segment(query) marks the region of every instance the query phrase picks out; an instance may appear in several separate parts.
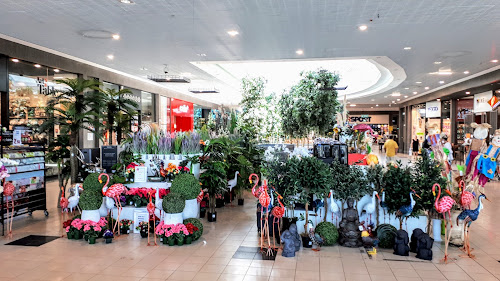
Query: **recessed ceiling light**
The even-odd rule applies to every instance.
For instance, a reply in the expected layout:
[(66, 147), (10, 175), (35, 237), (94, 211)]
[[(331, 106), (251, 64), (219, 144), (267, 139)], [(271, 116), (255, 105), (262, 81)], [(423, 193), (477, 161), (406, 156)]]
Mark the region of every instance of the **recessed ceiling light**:
[(407, 94), (406, 96), (405, 94), (404, 98), (408, 98)]
[(439, 98), (435, 99), (438, 101), (441, 101), (441, 99)]
[(406, 87), (407, 88), (403, 88), (407, 90), (410, 88)]
[(419, 92), (414, 91), (413, 93), (414, 95), (418, 93)]
[(114, 59), (114, 55), (110, 54), (111, 55), (107, 55), (107, 57), (109, 60), (113, 60)]
[(149, 70), (145, 67), (141, 67), (140, 70), (142, 71), (146, 71)]
[(134, 2), (130, 0), (118, 0), (122, 3), (125, 4), (133, 4)]
[(120, 39), (120, 35), (118, 34), (113, 34), (112, 37), (114, 40), (119, 40)]
[(469, 71), (464, 71), (464, 74), (469, 74)]
[(350, 104), (351, 107), (355, 107), (357, 105), (355, 104)]
[(454, 73), (450, 71), (439, 71), (437, 72), (432, 72), (428, 74), (435, 75), (451, 75)]
[(61, 71), (58, 69), (54, 69), (54, 72), (59, 73)]
[(204, 57), (208, 56), (204, 53), (198, 53), (197, 56)]
[(437, 65), (443, 63), (439, 61), (436, 61), (433, 63)]
[(418, 81), (414, 83), (418, 84), (421, 84), (423, 82), (420, 81)]
[(370, 107), (373, 108), (373, 107), (374, 106)]
[(469, 95), (471, 93), (467, 91), (467, 92), (464, 93), (467, 95)]
[(493, 63), (497, 63), (499, 61), (496, 59), (490, 61)]
[(371, 99), (371, 101), (374, 101), (374, 99)]
[(19, 63), (19, 59), (14, 58), (10, 60), (12, 60), (12, 61), (17, 63), (18, 61)]
[(239, 34), (240, 33), (236, 30), (229, 30), (231, 31), (227, 31), (228, 34), (233, 37)]
[(427, 90), (430, 88), (428, 87), (423, 88), (426, 90)]
[(446, 82), (442, 81), (439, 81), (440, 84), (444, 84)]
[(367, 25), (361, 25), (357, 28), (362, 31), (368, 30), (366, 29), (368, 28)]
[(303, 55), (304, 53), (305, 52), (301, 49), (298, 49), (296, 52), (297, 55)]
[(392, 101), (392, 103), (395, 103), (395, 101)]
[(34, 65), (36, 68), (40, 68), (42, 66), (40, 64), (36, 64)]
[(398, 92), (394, 92), (396, 93), (392, 93), (391, 96), (396, 97), (398, 97), (402, 95)]
[(380, 105), (376, 104), (376, 108), (377, 107)]
[(397, 101), (400, 101), (400, 99), (397, 99)]
[(404, 50), (411, 50), (413, 48), (409, 47), (404, 47)]

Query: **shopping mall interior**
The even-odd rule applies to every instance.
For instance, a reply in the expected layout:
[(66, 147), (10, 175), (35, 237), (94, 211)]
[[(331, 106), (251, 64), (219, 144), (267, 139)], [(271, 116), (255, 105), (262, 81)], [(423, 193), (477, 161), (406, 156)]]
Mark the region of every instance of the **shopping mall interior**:
[(473, 1), (455, 0), (385, 1), (271, 0), (179, 1), (171, 0), (0, 0), (0, 266), (0, 280), (183, 280), (280, 281), (299, 280), (365, 281), (500, 280), (500, 232), (493, 223), (500, 207), (500, 114), (500, 39), (499, 2), (492, 0)]

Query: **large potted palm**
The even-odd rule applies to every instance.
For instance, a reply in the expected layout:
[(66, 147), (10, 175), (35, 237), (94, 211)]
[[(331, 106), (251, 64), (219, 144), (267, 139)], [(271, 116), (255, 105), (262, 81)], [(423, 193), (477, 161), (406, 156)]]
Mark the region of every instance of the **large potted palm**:
[[(129, 89), (122, 89), (118, 91), (112, 88), (107, 89), (101, 90), (101, 97), (103, 101), (106, 119), (106, 126), (108, 131), (109, 137), (109, 144), (114, 143), (112, 142), (113, 136), (113, 132), (117, 131), (120, 127), (116, 125), (118, 125), (116, 121), (118, 119), (122, 120), (125, 117), (120, 115), (124, 114), (127, 116), (132, 116), (137, 114), (136, 108), (139, 107), (137, 103), (126, 96), (128, 94), (133, 94)], [(120, 136), (117, 135), (117, 143), (121, 142)]]

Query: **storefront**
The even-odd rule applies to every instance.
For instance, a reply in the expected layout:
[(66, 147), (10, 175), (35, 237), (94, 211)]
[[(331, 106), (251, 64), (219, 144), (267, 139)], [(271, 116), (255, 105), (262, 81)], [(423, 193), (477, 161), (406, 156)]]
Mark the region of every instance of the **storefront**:
[(178, 99), (171, 98), (171, 132), (185, 131), (189, 131), (193, 130), (194, 122), (194, 108), (193, 103), (188, 102)]
[(371, 114), (361, 115), (356, 115), (354, 114), (349, 116), (349, 123), (364, 124), (368, 124), (374, 131), (375, 132), (380, 135), (384, 135), (387, 134), (392, 131), (389, 125), (390, 123), (390, 118), (388, 114), (378, 115)]

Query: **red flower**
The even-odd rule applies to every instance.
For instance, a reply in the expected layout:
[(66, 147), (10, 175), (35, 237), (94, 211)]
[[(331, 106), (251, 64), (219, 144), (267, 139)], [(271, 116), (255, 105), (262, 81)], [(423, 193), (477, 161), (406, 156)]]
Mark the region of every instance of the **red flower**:
[(189, 224), (186, 224), (187, 232), (188, 230), (189, 234), (193, 234), (194, 232), (199, 230), (198, 228), (191, 223), (187, 223)]

